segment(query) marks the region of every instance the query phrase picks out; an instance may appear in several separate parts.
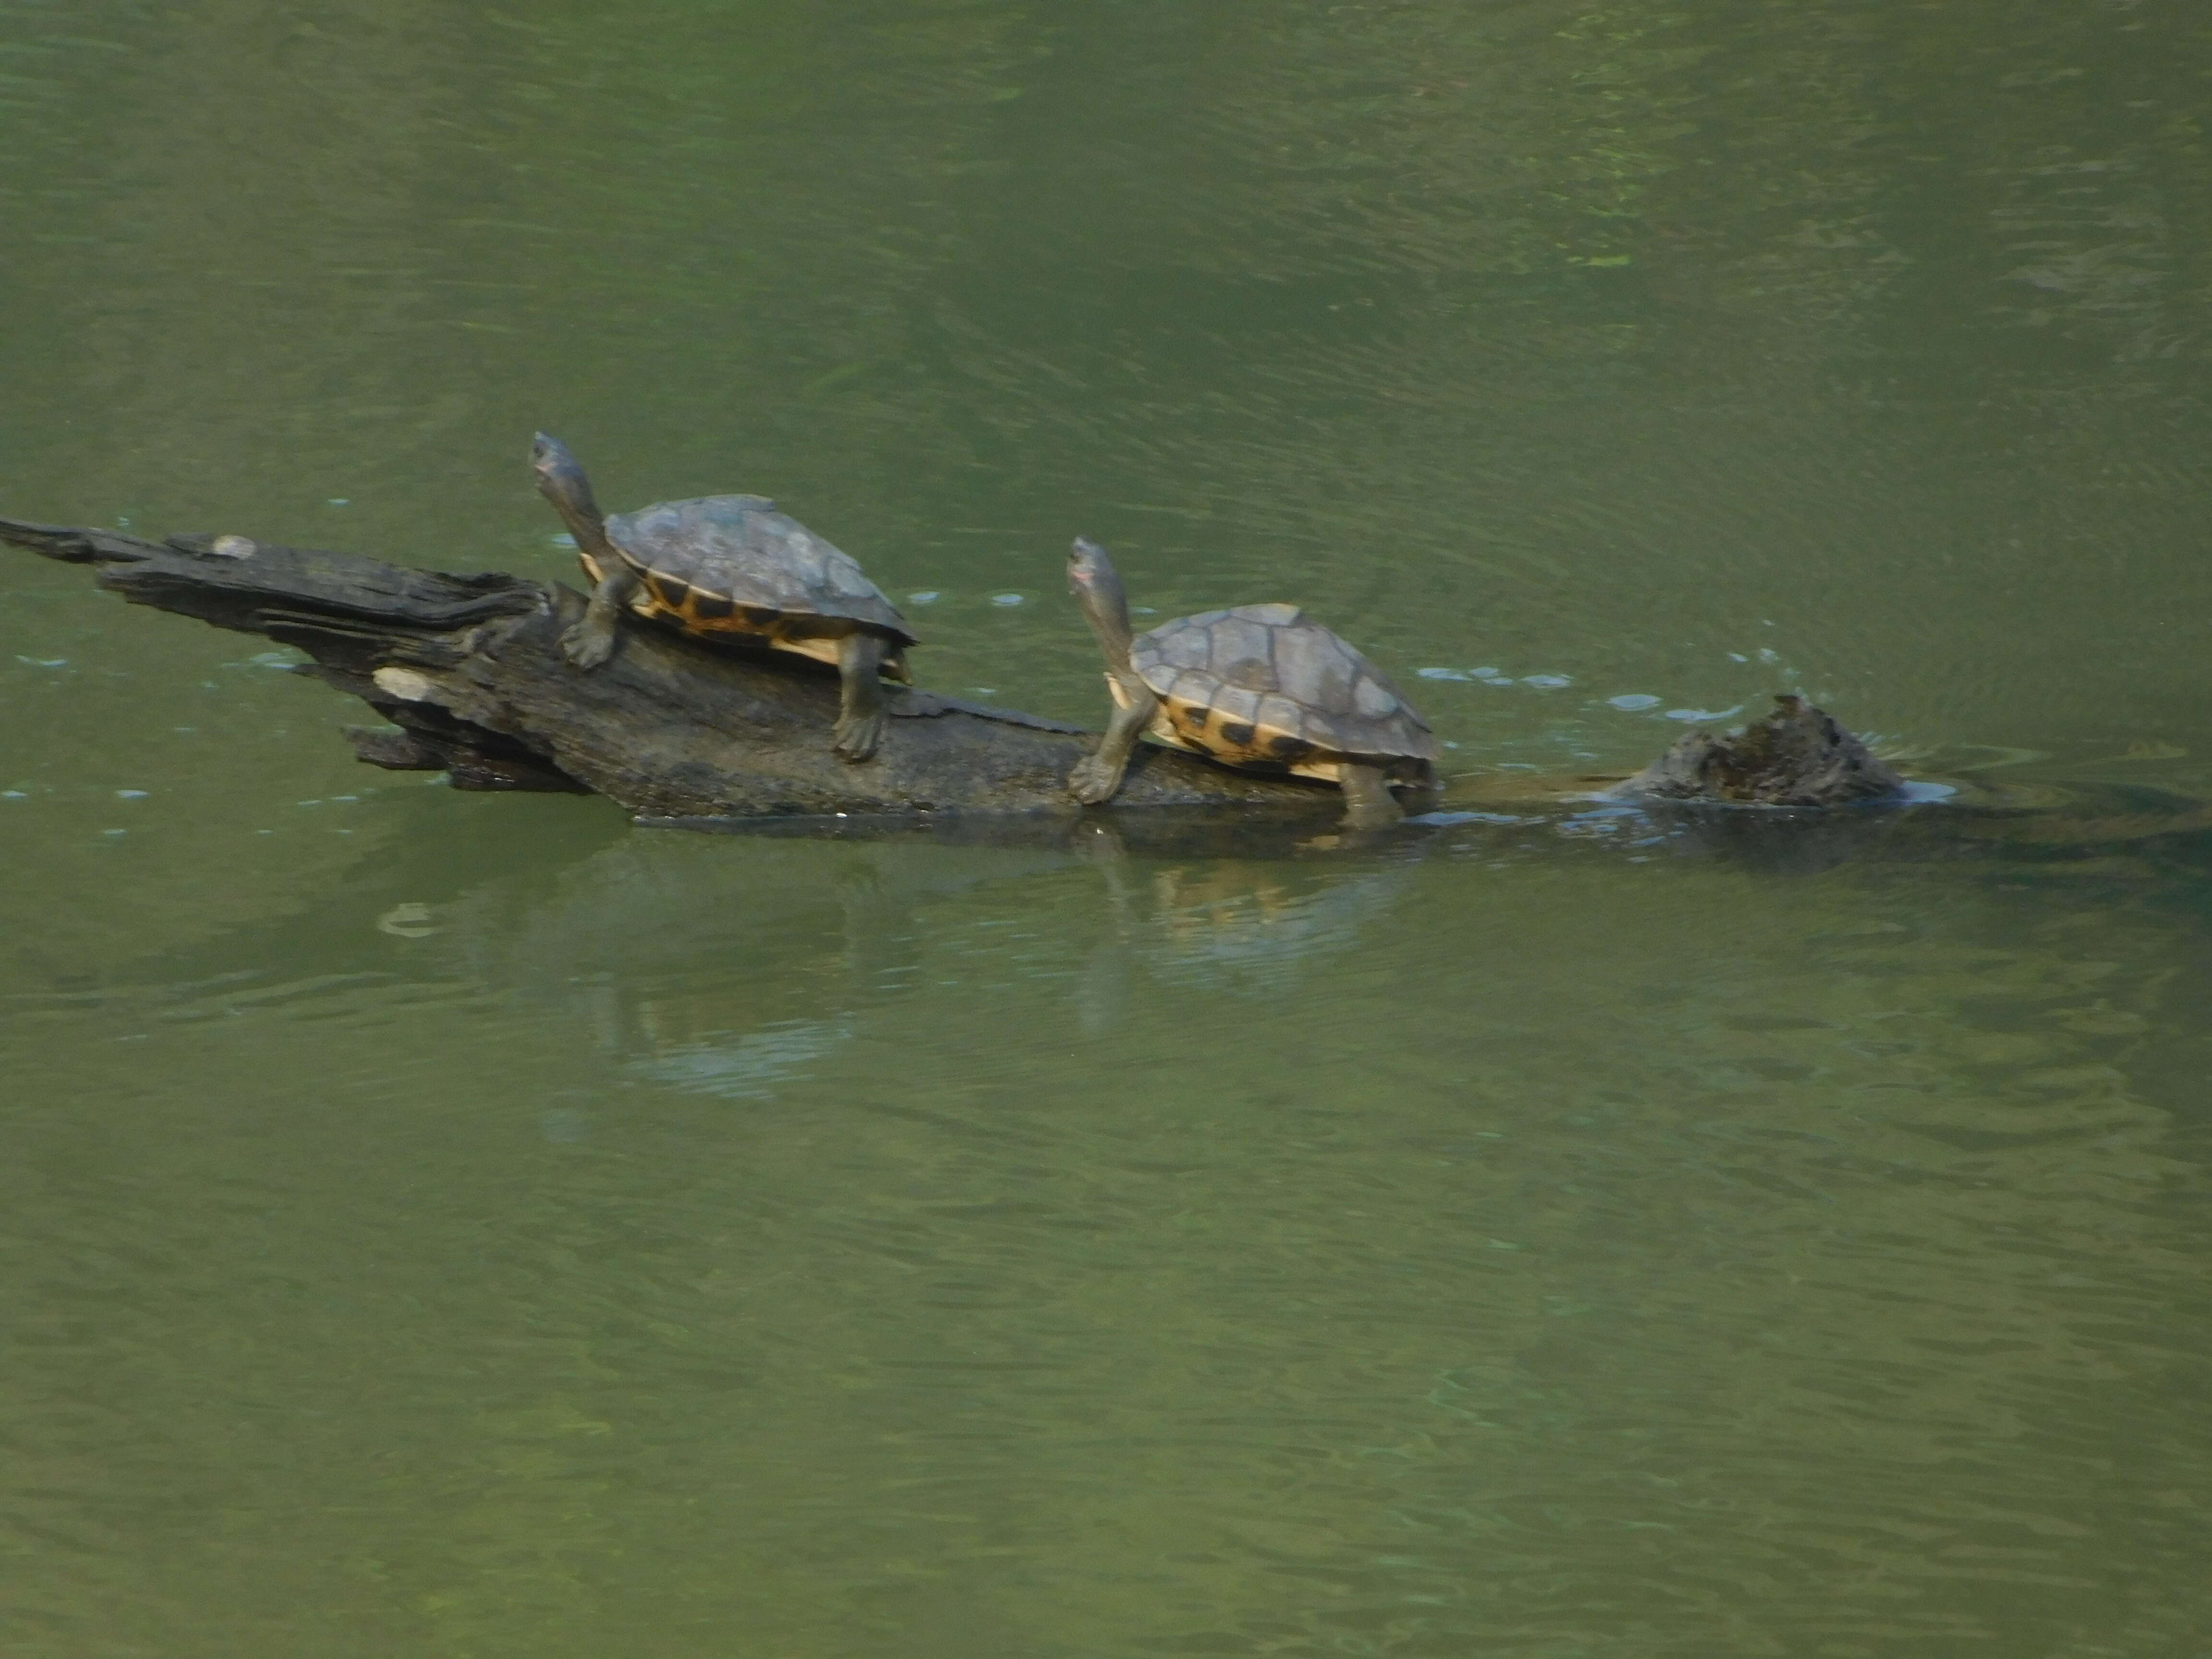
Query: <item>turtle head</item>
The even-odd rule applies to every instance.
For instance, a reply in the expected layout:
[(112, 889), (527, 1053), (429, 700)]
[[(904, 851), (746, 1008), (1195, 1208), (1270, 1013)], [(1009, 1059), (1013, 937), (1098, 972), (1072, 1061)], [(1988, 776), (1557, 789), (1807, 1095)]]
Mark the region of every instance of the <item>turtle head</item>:
[(580, 547), (597, 553), (605, 547), (605, 522), (584, 471), (564, 444), (543, 432), (535, 434), (532, 453), (532, 463), (538, 487), (560, 514)]
[(1067, 560), (1067, 575), (1071, 592), (1080, 597), (1096, 590), (1102, 585), (1118, 586), (1118, 575), (1104, 549), (1086, 538), (1079, 537), (1073, 541)]
[(1126, 595), (1117, 572), (1103, 547), (1079, 537), (1073, 542), (1066, 564), (1070, 590), (1077, 598), (1111, 665), (1127, 668), (1133, 637)]
[(538, 489), (559, 507), (580, 509), (587, 516), (597, 518), (598, 511), (586, 476), (568, 448), (556, 438), (542, 432), (535, 434), (532, 451), (532, 463)]

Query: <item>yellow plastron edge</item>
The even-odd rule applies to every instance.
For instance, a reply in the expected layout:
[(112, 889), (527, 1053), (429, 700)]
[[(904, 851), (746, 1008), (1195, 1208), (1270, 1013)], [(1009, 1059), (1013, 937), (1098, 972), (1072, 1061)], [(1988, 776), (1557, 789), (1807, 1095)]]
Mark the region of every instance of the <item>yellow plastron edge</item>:
[[(1143, 736), (1158, 744), (1220, 759), (1207, 750), (1189, 741), (1175, 729), (1168, 717), (1164, 698)], [(1311, 761), (1292, 764), (1288, 769), (1293, 775), (1341, 786), (1343, 763), (1326, 761)], [(1117, 707), (1127, 708), (1129, 701), (1114, 676), (1104, 676), (1110, 695)], [(1234, 766), (1237, 763), (1224, 760), (1222, 763)]]

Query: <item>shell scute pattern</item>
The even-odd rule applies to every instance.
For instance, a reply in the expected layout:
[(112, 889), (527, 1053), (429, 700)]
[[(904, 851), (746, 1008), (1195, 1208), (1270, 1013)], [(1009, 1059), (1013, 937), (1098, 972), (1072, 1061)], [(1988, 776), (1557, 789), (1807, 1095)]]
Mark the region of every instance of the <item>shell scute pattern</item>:
[(1224, 684), (1194, 673), (1184, 676), (1177, 686), (1187, 700), (1210, 703), (1224, 720), (1249, 724), (1257, 721), (1259, 695), (1248, 687)]
[(1162, 661), (1177, 669), (1195, 669), (1204, 667), (1211, 658), (1209, 643), (1205, 628), (1192, 626), (1187, 622), (1170, 625), (1158, 631), (1159, 650)]
[(1336, 635), (1323, 628), (1281, 628), (1275, 646), (1275, 660), (1282, 684), (1307, 705), (1318, 709), (1331, 709), (1350, 706), (1359, 667), (1356, 658)]
[(1273, 732), (1295, 736), (1301, 732), (1305, 724), (1303, 712), (1297, 705), (1279, 692), (1273, 692), (1259, 696), (1254, 719), (1255, 724)]
[(1371, 720), (1381, 720), (1396, 712), (1401, 704), (1396, 696), (1370, 675), (1363, 675), (1357, 683), (1353, 695), (1353, 705), (1358, 712)]
[(1131, 664), (1163, 701), (1164, 720), (1156, 735), (1235, 763), (1278, 767), (1357, 756), (1432, 763), (1438, 752), (1425, 722), (1357, 649), (1293, 605), (1273, 604), (1205, 612), (1164, 624), (1133, 641)]
[(1227, 684), (1256, 691), (1272, 689), (1276, 683), (1271, 636), (1273, 631), (1265, 625), (1232, 613), (1207, 629), (1212, 648), (1210, 666), (1215, 677)]
[(776, 509), (765, 497), (736, 495), (654, 505), (606, 520), (608, 537), (645, 577), (656, 599), (686, 623), (717, 622), (756, 631), (785, 617), (817, 616), (860, 623), (914, 643), (902, 619), (854, 560)]

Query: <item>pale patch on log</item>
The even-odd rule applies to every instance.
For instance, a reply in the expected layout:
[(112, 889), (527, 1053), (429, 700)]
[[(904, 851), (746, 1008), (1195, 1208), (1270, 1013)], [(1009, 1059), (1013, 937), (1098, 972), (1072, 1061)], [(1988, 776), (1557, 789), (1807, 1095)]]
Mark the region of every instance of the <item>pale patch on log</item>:
[(418, 702), (432, 701), (435, 689), (426, 677), (413, 670), (387, 665), (375, 670), (372, 678), (377, 687), (404, 701)]

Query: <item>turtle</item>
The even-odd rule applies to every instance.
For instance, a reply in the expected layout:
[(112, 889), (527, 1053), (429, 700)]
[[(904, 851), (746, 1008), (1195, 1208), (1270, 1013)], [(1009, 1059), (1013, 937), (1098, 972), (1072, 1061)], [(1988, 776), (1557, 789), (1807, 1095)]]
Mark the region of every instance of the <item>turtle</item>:
[(1380, 828), (1399, 822), (1404, 813), (1390, 791), (1396, 785), (1433, 787), (1437, 747), (1427, 723), (1357, 649), (1293, 605), (1249, 605), (1181, 617), (1134, 637), (1121, 579), (1103, 547), (1078, 538), (1068, 557), (1068, 580), (1103, 651), (1115, 709), (1100, 747), (1069, 773), (1068, 791), (1087, 805), (1113, 797), (1139, 735), (1242, 769), (1295, 775), (1335, 782), (1346, 796), (1346, 823), (1352, 828)]
[(758, 643), (834, 665), (841, 678), (840, 712), (834, 728), (833, 751), (848, 763), (866, 762), (878, 748), (885, 718), (880, 676), (907, 681), (904, 651), (919, 641), (854, 560), (757, 495), (728, 495), (653, 504), (634, 513), (603, 518), (581, 466), (562, 442), (539, 432), (532, 448), (537, 483), (569, 528), (593, 592), (585, 615), (561, 637), (563, 653), (577, 668), (589, 672), (609, 659), (617, 643), (617, 618), (624, 609), (706, 640)]

